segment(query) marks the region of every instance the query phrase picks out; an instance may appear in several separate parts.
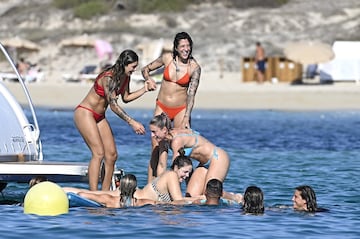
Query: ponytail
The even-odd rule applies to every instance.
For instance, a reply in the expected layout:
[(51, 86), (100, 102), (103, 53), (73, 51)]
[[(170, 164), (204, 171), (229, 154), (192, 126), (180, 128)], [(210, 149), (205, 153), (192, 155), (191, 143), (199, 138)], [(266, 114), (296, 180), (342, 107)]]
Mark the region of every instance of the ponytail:
[(186, 156), (185, 153), (184, 147), (182, 147), (182, 148), (178, 150), (179, 155), (175, 158), (171, 166), (171, 170), (172, 168), (173, 170), (176, 165), (179, 168), (189, 165), (192, 165), (192, 162), (189, 156)]
[(171, 121), (169, 117), (168, 117), (166, 113), (162, 112), (161, 114), (154, 116), (154, 118), (150, 121), (150, 125), (154, 125), (162, 129), (165, 127), (169, 130), (171, 129)]

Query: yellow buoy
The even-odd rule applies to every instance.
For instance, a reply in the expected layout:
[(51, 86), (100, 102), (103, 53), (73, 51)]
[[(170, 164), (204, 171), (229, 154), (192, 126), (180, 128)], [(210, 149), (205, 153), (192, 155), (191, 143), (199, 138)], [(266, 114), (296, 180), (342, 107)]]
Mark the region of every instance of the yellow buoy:
[(24, 213), (29, 214), (34, 214), (42, 216), (54, 216), (62, 214), (68, 213), (69, 209), (69, 202), (66, 194), (62, 188), (58, 185), (52, 182), (47, 181), (41, 182), (31, 187), (25, 196), (24, 203)]

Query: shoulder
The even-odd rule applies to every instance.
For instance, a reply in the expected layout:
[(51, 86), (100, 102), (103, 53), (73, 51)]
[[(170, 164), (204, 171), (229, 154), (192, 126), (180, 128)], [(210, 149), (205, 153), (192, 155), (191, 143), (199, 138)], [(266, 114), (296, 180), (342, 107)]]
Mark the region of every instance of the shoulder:
[(113, 72), (111, 71), (104, 71), (99, 74), (98, 75), (96, 80), (100, 80), (106, 78), (104, 79), (108, 78), (106, 79), (112, 79), (113, 77)]
[(181, 143), (185, 140), (184, 139), (181, 134), (180, 132), (176, 131), (175, 131), (171, 133), (173, 137), (171, 141), (171, 143), (172, 149), (174, 145), (175, 146), (179, 144), (183, 144)]
[(317, 207), (316, 212), (329, 212), (329, 209), (323, 208), (318, 208)]
[(191, 74), (192, 76), (195, 73), (199, 73), (197, 74), (198, 76), (201, 72), (201, 67), (198, 63), (193, 57), (190, 62)]
[(197, 69), (195, 68), (201, 68), (199, 63), (197, 62), (195, 58), (192, 57), (190, 60), (190, 64), (191, 68)]
[(165, 172), (161, 177), (162, 180), (167, 181), (174, 179), (172, 178), (177, 178), (177, 176), (176, 172), (173, 171), (173, 170), (169, 170)]
[(166, 52), (162, 54), (162, 61), (163, 61), (165, 65), (167, 65), (171, 62), (173, 58), (173, 54), (169, 52)]

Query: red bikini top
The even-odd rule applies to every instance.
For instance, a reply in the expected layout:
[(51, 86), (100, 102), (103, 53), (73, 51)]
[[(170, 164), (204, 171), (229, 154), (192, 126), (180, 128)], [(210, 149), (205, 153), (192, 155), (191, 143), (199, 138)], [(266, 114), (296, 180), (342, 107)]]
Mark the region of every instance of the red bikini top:
[[(112, 72), (108, 71), (104, 72), (102, 72), (102, 73), (98, 75), (94, 83), (94, 89), (97, 94), (102, 97), (105, 97), (105, 93), (104, 89), (98, 82), (99, 79), (105, 77), (113, 77), (113, 76)], [(125, 89), (130, 79), (130, 77), (127, 77), (125, 81), (122, 85), (121, 87), (116, 90), (116, 95), (118, 95), (122, 93), (124, 93)]]
[[(175, 82), (177, 84), (183, 87), (187, 87), (189, 84), (190, 80), (190, 76), (187, 71), (180, 79)], [(163, 75), (164, 80), (171, 82), (173, 82), (170, 77), (169, 72), (169, 67), (171, 63), (165, 67)]]

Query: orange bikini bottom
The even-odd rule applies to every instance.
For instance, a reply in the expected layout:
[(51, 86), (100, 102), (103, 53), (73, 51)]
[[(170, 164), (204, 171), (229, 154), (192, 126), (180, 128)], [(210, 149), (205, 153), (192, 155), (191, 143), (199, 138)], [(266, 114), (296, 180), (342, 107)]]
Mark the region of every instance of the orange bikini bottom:
[(170, 120), (173, 120), (179, 112), (180, 112), (187, 107), (186, 106), (185, 104), (181, 106), (177, 107), (169, 107), (165, 105), (162, 103), (157, 99), (156, 102), (157, 105), (166, 113)]

